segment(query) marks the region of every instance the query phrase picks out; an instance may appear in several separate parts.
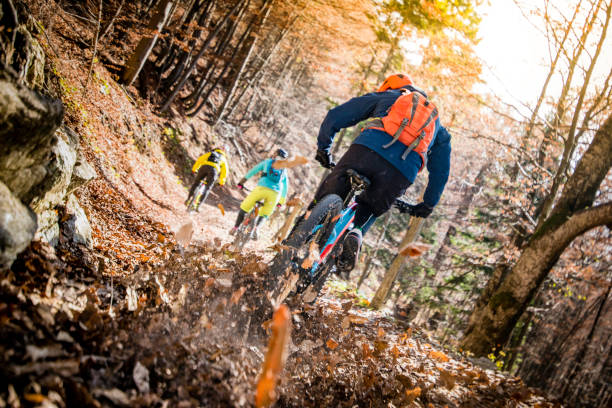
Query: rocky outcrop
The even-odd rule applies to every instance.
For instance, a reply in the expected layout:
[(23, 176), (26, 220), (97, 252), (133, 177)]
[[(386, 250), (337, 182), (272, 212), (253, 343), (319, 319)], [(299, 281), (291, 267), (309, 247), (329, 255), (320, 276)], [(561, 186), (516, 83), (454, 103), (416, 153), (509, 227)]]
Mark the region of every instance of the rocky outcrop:
[(51, 147), (45, 167), (46, 175), (35, 187), (37, 194), (29, 204), (32, 209), (38, 216), (38, 229), (37, 236), (55, 246), (59, 241), (60, 232), (58, 206), (66, 206), (75, 219), (73, 223), (63, 223), (70, 230), (66, 233), (74, 242), (89, 246), (91, 245), (91, 230), (86, 216), (73, 193), (96, 176), (95, 171), (82, 155), (79, 149), (79, 136), (69, 128), (62, 126), (55, 133), (55, 143)]
[[(57, 206), (66, 204), (69, 195), (95, 177), (96, 173), (79, 151), (79, 136), (69, 128), (62, 126), (55, 133), (56, 143), (51, 146), (48, 160), (45, 167), (46, 175), (36, 186), (37, 194), (29, 204), (32, 209), (39, 215), (38, 236), (54, 246), (58, 243), (60, 228), (59, 230)], [(73, 208), (80, 207), (74, 196)], [(79, 221), (79, 225), (88, 221), (81, 210), (84, 220)], [(74, 242), (83, 243), (80, 239)]]
[(18, 254), (25, 249), (32, 239), (36, 231), (36, 216), (30, 209), (23, 205), (19, 199), (13, 195), (4, 183), (0, 182), (0, 268), (7, 267), (11, 264)]
[(4, 199), (0, 211), (2, 234), (0, 246), (0, 259), (5, 266), (10, 263), (16, 254), (26, 246), (36, 231), (38, 237), (54, 245), (58, 243), (60, 232), (57, 207), (66, 205), (71, 215), (65, 224), (68, 238), (79, 244), (91, 246), (91, 230), (85, 214), (72, 193), (95, 177), (96, 173), (79, 151), (79, 136), (66, 126), (59, 127), (63, 116), (63, 106), (61, 101), (48, 98), (16, 83), (9, 73), (0, 69), (0, 180), (3, 184), (3, 194), (10, 198)]
[(9, 80), (6, 74), (0, 78), (0, 181), (4, 182), (13, 194), (23, 202), (29, 204), (32, 200), (41, 195), (40, 184), (44, 178), (48, 176), (47, 165), (51, 155), (51, 149), (58, 142), (54, 132), (60, 124), (62, 119), (64, 110), (61, 101), (48, 98), (28, 89)]

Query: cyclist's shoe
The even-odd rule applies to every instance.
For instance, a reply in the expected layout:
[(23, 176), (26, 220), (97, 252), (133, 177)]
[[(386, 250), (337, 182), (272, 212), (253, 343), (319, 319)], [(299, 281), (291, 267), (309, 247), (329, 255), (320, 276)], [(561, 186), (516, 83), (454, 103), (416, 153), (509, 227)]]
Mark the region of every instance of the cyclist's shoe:
[(360, 229), (355, 228), (350, 231), (344, 239), (342, 251), (337, 260), (336, 264), (340, 273), (349, 273), (354, 268), (357, 261), (362, 241), (362, 233)]
[(232, 227), (229, 232), (229, 235), (233, 236), (235, 235), (237, 231), (237, 227)]

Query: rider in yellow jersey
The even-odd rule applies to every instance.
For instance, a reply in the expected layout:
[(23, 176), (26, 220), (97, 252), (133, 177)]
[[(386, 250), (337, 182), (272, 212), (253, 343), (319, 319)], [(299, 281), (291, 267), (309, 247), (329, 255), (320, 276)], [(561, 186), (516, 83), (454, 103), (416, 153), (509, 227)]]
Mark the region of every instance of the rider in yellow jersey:
[(216, 148), (211, 151), (199, 157), (196, 161), (192, 168), (192, 173), (197, 173), (194, 181), (190, 189), (185, 205), (189, 202), (197, 187), (202, 180), (206, 180), (207, 187), (203, 196), (200, 201), (202, 203), (205, 201), (212, 187), (217, 180), (222, 187), (225, 183), (228, 172), (228, 168), (226, 156), (224, 149), (220, 148)]

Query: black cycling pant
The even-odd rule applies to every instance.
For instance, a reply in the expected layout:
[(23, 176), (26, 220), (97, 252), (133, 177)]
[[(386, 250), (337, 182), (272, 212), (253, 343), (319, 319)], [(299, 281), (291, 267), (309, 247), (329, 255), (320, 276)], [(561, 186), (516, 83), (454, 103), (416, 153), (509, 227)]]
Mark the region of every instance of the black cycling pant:
[(379, 154), (365, 146), (358, 144), (352, 144), (333, 170), (324, 180), (319, 187), (309, 208), (313, 208), (317, 201), (329, 194), (337, 194), (344, 200), (350, 191), (350, 181), (346, 171), (351, 168), (369, 179), (372, 184), (355, 199), (358, 204), (354, 222), (356, 228), (362, 228), (372, 216), (378, 217), (390, 209), (397, 198), (402, 196), (411, 183), (401, 172)]
[[(218, 176), (218, 171), (214, 167), (207, 165), (202, 165), (197, 172), (196, 177), (189, 191), (188, 197), (191, 198), (201, 181), (205, 180), (208, 187), (207, 188), (205, 194), (207, 196), (209, 191), (217, 180)], [(204, 202), (205, 197), (204, 196), (200, 202)]]

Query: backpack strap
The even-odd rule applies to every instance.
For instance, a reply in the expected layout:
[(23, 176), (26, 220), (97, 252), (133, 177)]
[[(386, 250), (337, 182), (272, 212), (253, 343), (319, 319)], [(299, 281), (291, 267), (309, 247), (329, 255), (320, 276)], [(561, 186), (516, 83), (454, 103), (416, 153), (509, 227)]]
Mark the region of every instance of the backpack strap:
[(419, 130), (420, 133), (418, 137), (409, 145), (401, 156), (402, 160), (405, 160), (410, 151), (417, 147), (426, 135), (424, 130), (438, 115), (437, 107), (436, 109), (435, 107), (426, 121)]
[[(403, 118), (400, 125), (397, 130), (393, 136), (393, 139), (388, 143), (382, 146), (385, 149), (389, 147), (399, 140), (401, 134), (406, 126), (412, 121), (412, 117), (411, 116), (410, 120), (407, 118)], [(414, 115), (414, 109), (413, 107), (413, 111), (412, 115)]]
[(417, 109), (418, 104), (420, 97), (419, 99), (419, 94), (416, 92), (414, 92), (412, 98), (412, 106), (410, 119), (409, 123), (411, 124)]

